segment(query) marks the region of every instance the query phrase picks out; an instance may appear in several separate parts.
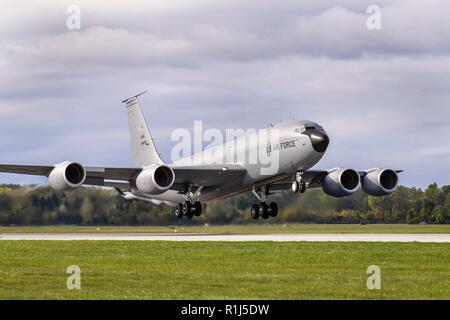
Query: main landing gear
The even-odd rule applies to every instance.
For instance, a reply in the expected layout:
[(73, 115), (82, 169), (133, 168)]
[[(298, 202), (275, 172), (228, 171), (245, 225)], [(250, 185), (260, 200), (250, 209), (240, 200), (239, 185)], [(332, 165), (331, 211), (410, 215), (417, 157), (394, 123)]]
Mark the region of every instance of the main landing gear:
[(259, 205), (257, 204), (252, 205), (250, 212), (250, 214), (251, 218), (255, 220), (259, 218), (260, 217), (265, 220), (266, 220), (270, 217), (276, 217), (278, 213), (278, 205), (274, 202), (270, 202), (270, 204), (267, 204), (267, 196), (268, 194), (266, 186), (263, 186), (260, 191), (261, 195), (260, 196), (254, 188), (253, 192), (256, 197), (261, 201)]
[(185, 191), (184, 197), (185, 201), (182, 203), (178, 203), (175, 209), (175, 213), (176, 217), (180, 219), (184, 216), (191, 220), (194, 216), (199, 217), (202, 213), (202, 205), (199, 201), (201, 193), (203, 186), (199, 186), (195, 191), (192, 190), (193, 186), (191, 184)]
[(266, 220), (270, 217), (276, 217), (278, 213), (278, 206), (275, 202), (271, 202), (268, 206), (266, 202), (262, 202), (258, 205), (259, 204), (254, 204), (251, 208), (251, 218), (255, 220), (259, 218), (260, 217)]
[(184, 202), (176, 205), (175, 212), (176, 217), (180, 219), (184, 216), (185, 216), (190, 219), (191, 219), (195, 216), (197, 217), (201, 215), (202, 211), (202, 207), (201, 202), (197, 201), (192, 204), (191, 202), (187, 201)]

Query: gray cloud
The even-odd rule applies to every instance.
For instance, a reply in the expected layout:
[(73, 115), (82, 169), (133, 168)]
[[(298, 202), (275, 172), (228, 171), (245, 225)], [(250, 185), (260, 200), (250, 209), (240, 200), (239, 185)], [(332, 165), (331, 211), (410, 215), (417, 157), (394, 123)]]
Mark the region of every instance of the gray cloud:
[[(450, 70), (450, 22), (445, 15), (449, 5), (443, 1), (377, 1), (382, 10), (382, 30), (370, 32), (366, 27), (366, 8), (372, 1), (235, 1), (182, 1), (165, 2), (77, 1), (82, 11), (82, 31), (68, 31), (65, 27), (67, 6), (73, 1), (43, 1), (39, 6), (25, 1), (7, 1), (0, 14), (0, 136), (1, 162), (54, 163), (67, 159), (77, 160), (90, 165), (127, 165), (131, 163), (125, 112), (120, 99), (148, 88), (152, 93), (142, 97), (142, 104), (161, 152), (167, 160), (173, 143), (169, 139), (172, 130), (181, 127), (192, 128), (194, 120), (203, 120), (205, 127), (232, 128), (264, 127), (267, 122), (306, 118), (322, 123), (332, 136), (332, 144), (320, 167), (349, 166), (363, 169), (375, 166), (389, 166), (406, 169), (403, 180), (406, 184), (424, 186), (430, 182), (449, 183), (448, 158)], [(20, 178), (20, 182), (35, 181), (29, 178)], [(10, 177), (2, 176), (2, 181), (11, 181)]]

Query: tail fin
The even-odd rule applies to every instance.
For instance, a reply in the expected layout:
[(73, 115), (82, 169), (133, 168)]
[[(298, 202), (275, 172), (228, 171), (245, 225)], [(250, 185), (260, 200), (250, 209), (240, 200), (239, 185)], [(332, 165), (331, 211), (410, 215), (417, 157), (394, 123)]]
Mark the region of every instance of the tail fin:
[(157, 163), (161, 164), (163, 163), (157, 151), (152, 137), (149, 130), (137, 98), (146, 92), (142, 92), (142, 93), (128, 98), (122, 101), (126, 106), (128, 115), (131, 144), (133, 155), (134, 165), (141, 167), (149, 166), (149, 165)]

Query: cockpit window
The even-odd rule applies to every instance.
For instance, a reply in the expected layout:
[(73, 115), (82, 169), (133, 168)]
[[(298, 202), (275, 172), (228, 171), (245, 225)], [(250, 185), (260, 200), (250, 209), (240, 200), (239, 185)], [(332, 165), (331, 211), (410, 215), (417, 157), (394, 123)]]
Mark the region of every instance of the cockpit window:
[(297, 133), (301, 133), (305, 132), (305, 126), (301, 126), (294, 129), (296, 130), (293, 130)]
[(307, 125), (302, 125), (298, 127), (297, 126), (294, 130), (295, 133), (303, 133), (307, 131), (317, 131), (315, 130), (323, 131), (323, 129), (322, 127), (318, 125), (313, 125), (309, 124)]

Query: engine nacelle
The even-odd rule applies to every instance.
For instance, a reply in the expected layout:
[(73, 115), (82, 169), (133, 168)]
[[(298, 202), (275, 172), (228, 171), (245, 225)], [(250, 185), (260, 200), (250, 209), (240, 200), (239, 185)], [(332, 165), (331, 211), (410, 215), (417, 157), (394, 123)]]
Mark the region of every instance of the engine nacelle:
[(336, 169), (328, 174), (324, 179), (322, 186), (324, 192), (331, 196), (338, 197), (342, 197), (350, 195), (358, 189), (360, 185), (360, 176), (355, 170), (351, 169)]
[(136, 186), (138, 190), (144, 193), (149, 194), (160, 194), (168, 190), (173, 184), (175, 180), (175, 175), (172, 169), (165, 165), (153, 165), (142, 170), (139, 174), (136, 179)]
[(63, 163), (56, 165), (49, 175), (48, 180), (51, 188), (57, 191), (64, 191), (73, 190), (78, 188), (82, 185), (86, 178), (86, 171), (84, 167), (78, 163), (72, 162), (63, 162)]
[(390, 169), (381, 169), (377, 168), (369, 171), (367, 173), (362, 180), (362, 188), (364, 192), (370, 195), (375, 196), (383, 196), (388, 195), (395, 191), (398, 185), (398, 174), (394, 170)]

